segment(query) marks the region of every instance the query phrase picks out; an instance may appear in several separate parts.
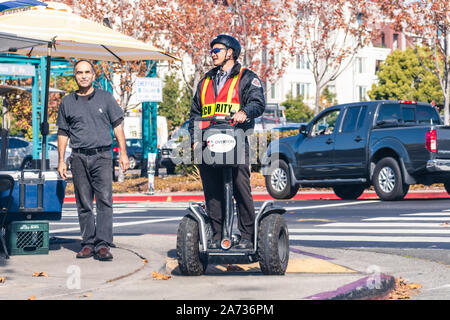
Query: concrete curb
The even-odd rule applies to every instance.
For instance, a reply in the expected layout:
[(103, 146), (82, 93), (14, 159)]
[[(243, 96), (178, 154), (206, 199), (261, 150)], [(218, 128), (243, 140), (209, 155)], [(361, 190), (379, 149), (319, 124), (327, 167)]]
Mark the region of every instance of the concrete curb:
[[(180, 194), (174, 193), (172, 194), (153, 195), (137, 194), (113, 194), (113, 202), (187, 202), (204, 201), (204, 197), (202, 193)], [(450, 197), (447, 192), (437, 191), (419, 191), (415, 192), (409, 192), (405, 198), (406, 200), (415, 199), (435, 199), (448, 198)], [(333, 193), (321, 193), (312, 192), (310, 193), (300, 193), (288, 200), (341, 200)], [(265, 193), (255, 193), (253, 196), (254, 201), (277, 200)], [(379, 199), (375, 192), (366, 192), (358, 198), (358, 200), (365, 199)], [(76, 203), (75, 196), (65, 196), (64, 203)]]
[(320, 293), (306, 298), (306, 299), (317, 300), (375, 300), (382, 299), (388, 295), (395, 287), (395, 278), (392, 276), (383, 274), (378, 275), (368, 276), (341, 287), (334, 291)]

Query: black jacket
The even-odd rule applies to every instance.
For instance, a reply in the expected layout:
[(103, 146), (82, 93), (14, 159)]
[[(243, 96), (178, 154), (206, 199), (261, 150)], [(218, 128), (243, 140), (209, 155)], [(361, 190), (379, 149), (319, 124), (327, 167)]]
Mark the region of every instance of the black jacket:
[[(245, 131), (254, 127), (254, 119), (262, 115), (265, 109), (265, 99), (262, 84), (257, 75), (252, 71), (246, 68), (243, 72), (239, 84), (238, 91), (241, 110), (245, 112), (250, 121), (251, 122), (246, 122), (237, 124), (236, 127), (243, 129)], [(193, 100), (191, 108), (189, 125), (188, 129), (191, 136), (191, 142), (194, 143), (193, 135), (194, 129), (194, 121), (202, 116), (201, 109), (201, 89), (203, 81), (205, 78), (209, 77), (214, 80), (217, 73), (220, 67), (215, 67), (206, 73), (205, 75), (199, 83)], [(228, 78), (232, 78), (240, 72), (241, 66), (239, 63), (235, 63), (230, 72)], [(214, 92), (216, 92), (216, 81), (213, 80)]]

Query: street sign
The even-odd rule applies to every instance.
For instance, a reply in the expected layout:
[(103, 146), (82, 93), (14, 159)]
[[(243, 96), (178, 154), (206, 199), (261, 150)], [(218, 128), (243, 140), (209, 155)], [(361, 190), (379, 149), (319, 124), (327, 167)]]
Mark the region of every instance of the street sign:
[(0, 63), (0, 75), (21, 76), (26, 76), (33, 77), (36, 75), (35, 72), (35, 68), (33, 65), (25, 64), (14, 64)]
[(160, 78), (141, 77), (136, 79), (135, 86), (136, 84), (136, 100), (143, 102), (162, 102), (162, 82)]

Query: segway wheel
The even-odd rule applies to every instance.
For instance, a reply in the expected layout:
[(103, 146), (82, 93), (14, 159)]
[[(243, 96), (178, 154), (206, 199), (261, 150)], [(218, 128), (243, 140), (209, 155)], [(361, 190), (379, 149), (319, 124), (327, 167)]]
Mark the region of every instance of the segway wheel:
[(289, 261), (289, 237), (287, 225), (283, 217), (278, 214), (270, 214), (262, 219), (258, 231), (258, 257), (261, 271), (266, 275), (284, 275)]
[(177, 234), (177, 241), (176, 250), (179, 268), (183, 275), (194, 276), (202, 275), (205, 271), (207, 267), (207, 257), (201, 257), (199, 249), (199, 229), (197, 221), (188, 216), (185, 216), (180, 223)]

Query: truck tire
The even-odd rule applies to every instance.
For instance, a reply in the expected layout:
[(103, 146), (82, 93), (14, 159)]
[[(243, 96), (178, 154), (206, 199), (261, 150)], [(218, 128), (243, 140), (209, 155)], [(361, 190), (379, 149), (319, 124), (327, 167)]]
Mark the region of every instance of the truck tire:
[(403, 182), (402, 174), (398, 163), (393, 157), (387, 157), (382, 159), (377, 163), (373, 174), (372, 181), (375, 190), (380, 199), (384, 201), (394, 201), (403, 199), (407, 191)]
[(207, 267), (207, 257), (200, 256), (199, 247), (199, 230), (197, 221), (186, 215), (182, 220), (178, 228), (176, 250), (179, 268), (183, 275), (194, 276), (198, 276), (203, 274)]
[(284, 275), (289, 261), (289, 237), (287, 225), (283, 217), (279, 214), (274, 213), (267, 216), (262, 219), (258, 229), (258, 241), (257, 245), (258, 249), (258, 258), (261, 270), (266, 275)]
[(280, 159), (273, 163), (273, 169), (269, 175), (265, 176), (265, 180), (266, 188), (268, 192), (273, 198), (278, 199), (290, 199), (296, 195), (300, 186), (292, 186), (291, 181), (292, 177), (290, 176), (290, 172), (288, 164), (284, 160)]
[(363, 185), (343, 185), (341, 186), (337, 186), (333, 187), (334, 193), (340, 198), (344, 200), (352, 200), (356, 199), (364, 192), (365, 188)]

